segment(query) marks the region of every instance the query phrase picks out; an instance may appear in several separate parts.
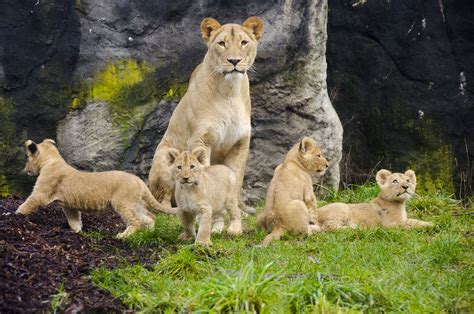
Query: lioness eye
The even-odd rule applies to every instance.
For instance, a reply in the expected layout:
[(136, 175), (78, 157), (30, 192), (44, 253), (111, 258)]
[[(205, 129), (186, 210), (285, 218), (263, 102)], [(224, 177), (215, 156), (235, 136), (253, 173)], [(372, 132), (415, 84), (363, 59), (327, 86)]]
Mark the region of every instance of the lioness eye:
[(218, 45), (222, 47), (225, 47), (225, 42), (224, 41), (220, 41), (219, 43), (218, 41)]
[(182, 166), (181, 167), (180, 165), (176, 167), (180, 170), (182, 169)]
[(249, 42), (245, 40), (244, 39), (241, 43), (242, 46), (246, 46), (248, 43)]
[(317, 157), (320, 158), (321, 156), (321, 154), (318, 154)]
[(408, 178), (407, 180), (408, 184), (410, 181)]
[(192, 165), (191, 164), (190, 169), (194, 169), (195, 167), (196, 166)]
[(398, 180), (393, 180), (392, 183), (394, 184), (398, 184), (399, 183)]

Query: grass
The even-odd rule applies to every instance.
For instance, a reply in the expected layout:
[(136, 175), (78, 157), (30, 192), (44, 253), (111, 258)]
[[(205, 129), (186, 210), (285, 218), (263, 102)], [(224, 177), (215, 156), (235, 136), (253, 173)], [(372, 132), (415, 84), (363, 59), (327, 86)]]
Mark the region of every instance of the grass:
[[(370, 229), (343, 230), (318, 234), (310, 237), (286, 236), (265, 249), (259, 246), (265, 234), (256, 228), (255, 217), (246, 217), (244, 236), (233, 238), (225, 234), (213, 236), (213, 247), (207, 248), (187, 244), (177, 240), (181, 228), (176, 217), (158, 216), (155, 230), (141, 232), (127, 241), (134, 246), (151, 246), (163, 251), (162, 258), (151, 268), (135, 265), (114, 269), (99, 268), (92, 272), (91, 279), (94, 284), (108, 290), (133, 310), (145, 312), (213, 312), (310, 313), (401, 312), (474, 312), (474, 252), (472, 207), (465, 209), (449, 195), (434, 193), (415, 197), (408, 205), (410, 217), (418, 217), (435, 222), (437, 226), (429, 230)], [(320, 204), (337, 201), (352, 202), (368, 201), (378, 193), (377, 186), (369, 185), (329, 194)]]

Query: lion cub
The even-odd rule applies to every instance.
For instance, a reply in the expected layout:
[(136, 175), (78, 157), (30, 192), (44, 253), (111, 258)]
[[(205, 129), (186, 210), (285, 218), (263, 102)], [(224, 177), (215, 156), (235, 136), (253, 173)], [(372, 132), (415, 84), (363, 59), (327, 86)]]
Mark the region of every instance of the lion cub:
[(428, 227), (434, 226), (434, 223), (408, 218), (405, 206), (406, 201), (415, 193), (416, 181), (415, 171), (409, 170), (404, 173), (392, 173), (388, 170), (382, 169), (376, 175), (376, 180), (381, 190), (378, 196), (369, 203), (354, 204), (332, 203), (317, 209), (317, 222), (323, 230), (343, 228), (347, 227), (354, 228), (359, 226), (368, 228), (373, 227), (403, 227), (407, 228)]
[(117, 238), (122, 238), (130, 235), (143, 226), (152, 228), (154, 224), (154, 217), (147, 211), (145, 207), (165, 213), (176, 213), (170, 208), (163, 207), (153, 196), (143, 181), (136, 176), (120, 171), (112, 171), (92, 173), (80, 171), (67, 164), (60, 154), (53, 140), (45, 139), (42, 143), (37, 144), (30, 140), (25, 142), (27, 157), (25, 171), (29, 175), (39, 175), (32, 193), (24, 203), (17, 209), (16, 214), (28, 215), (36, 211), (38, 207), (45, 206), (54, 201), (58, 201), (63, 207), (63, 211), (72, 230), (79, 233), (82, 229), (81, 212), (97, 212), (109, 209), (114, 209), (128, 225), (124, 232), (117, 234)]
[[(206, 159), (206, 150), (202, 147), (197, 147), (190, 152), (185, 150), (180, 154), (178, 150), (172, 148), (168, 150), (167, 158), (171, 166), (171, 173), (175, 180), (175, 197), (178, 207), (178, 214), (185, 229), (179, 238), (183, 240), (190, 240), (196, 238), (195, 242), (205, 245), (212, 245), (210, 237), (212, 233), (221, 233), (224, 227), (224, 219), (225, 209), (230, 213), (230, 224), (227, 230), (230, 234), (237, 235), (242, 234), (241, 213), (238, 206), (239, 198), (239, 192), (235, 173), (229, 168), (223, 165), (204, 166)], [(199, 224), (197, 237), (195, 231), (195, 221), (196, 217)]]
[(294, 145), (284, 158), (283, 163), (277, 166), (269, 187), (266, 198), (266, 202), (264, 210), (257, 218), (257, 223), (259, 227), (270, 232), (263, 241), (263, 246), (269, 245), (272, 240), (277, 240), (287, 232), (309, 234), (319, 230), (319, 226), (310, 224), (314, 219), (314, 214), (316, 198), (313, 191), (312, 179), (310, 174), (323, 175), (328, 168), (328, 164), (314, 140), (308, 137), (304, 137), (298, 144)]

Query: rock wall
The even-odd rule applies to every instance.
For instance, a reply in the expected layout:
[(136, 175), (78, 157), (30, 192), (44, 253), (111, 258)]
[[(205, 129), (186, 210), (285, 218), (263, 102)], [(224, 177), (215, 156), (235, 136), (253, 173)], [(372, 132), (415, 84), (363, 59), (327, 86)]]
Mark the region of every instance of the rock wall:
[(274, 168), (281, 160), (283, 154), (303, 135), (310, 135), (317, 139), (332, 165), (325, 182), (333, 187), (339, 184), (339, 163), (342, 149), (342, 126), (329, 100), (326, 84), (326, 66), (325, 53), (327, 14), (327, 2), (323, 0), (301, 1), (157, 1), (65, 1), (54, 0), (47, 2), (7, 0), (1, 18), (0, 38), (5, 44), (1, 53), (0, 79), (2, 86), (1, 110), (7, 113), (1, 118), (9, 123), (1, 139), (0, 157), (5, 156), (0, 173), (5, 186), (13, 190), (27, 190), (32, 181), (17, 175), (23, 161), (20, 143), (28, 138), (39, 140), (46, 137), (57, 138), (60, 148), (67, 160), (79, 168), (88, 170), (125, 169), (147, 177), (154, 150), (161, 138), (173, 109), (185, 91), (191, 71), (203, 59), (206, 49), (199, 32), (200, 21), (207, 16), (216, 17), (221, 23), (241, 22), (251, 15), (259, 15), (266, 24), (256, 63), (256, 73), (251, 74), (251, 93), (253, 101), (253, 127), (251, 151), (245, 183), (246, 194), (252, 201), (263, 197)]
[(457, 194), (462, 197), (472, 195), (473, 188), (474, 132), (474, 86), (472, 82), (474, 75), (474, 2), (465, 0), (453, 1), (442, 0), (434, 1), (411, 0), (389, 1), (375, 1), (335, 0), (330, 2), (328, 33), (328, 83), (331, 99), (344, 125), (344, 150), (341, 174), (344, 182), (364, 182), (374, 170), (384, 167), (396, 170), (414, 168), (418, 175), (420, 190), (443, 189)]

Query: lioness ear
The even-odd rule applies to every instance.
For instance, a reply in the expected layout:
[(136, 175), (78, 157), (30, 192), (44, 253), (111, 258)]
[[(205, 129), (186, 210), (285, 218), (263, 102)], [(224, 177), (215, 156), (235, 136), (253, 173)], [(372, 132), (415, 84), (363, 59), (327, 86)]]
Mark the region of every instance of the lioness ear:
[(221, 27), (220, 23), (216, 20), (212, 18), (206, 18), (202, 20), (200, 27), (201, 32), (202, 36), (205, 42), (208, 42), (211, 36), (211, 33)]
[(263, 25), (263, 20), (256, 16), (252, 16), (248, 18), (247, 18), (242, 25), (247, 28), (251, 30), (255, 37), (257, 41), (260, 40), (262, 34), (264, 30)]
[(192, 150), (192, 154), (200, 163), (204, 165), (206, 163), (206, 159), (207, 155), (206, 150), (204, 147), (200, 146), (198, 147), (197, 147)]
[(387, 178), (392, 174), (391, 172), (385, 169), (381, 169), (383, 170), (379, 170), (376, 175), (376, 180), (379, 186), (381, 186), (386, 183)]
[(302, 154), (306, 153), (308, 150), (310, 148), (315, 145), (315, 144), (314, 140), (309, 137), (305, 137), (301, 140), (300, 144), (299, 149)]
[(166, 156), (167, 160), (171, 166), (174, 162), (178, 156), (179, 155), (179, 151), (177, 149), (171, 148), (167, 151)]
[(412, 170), (407, 170), (404, 174), (407, 176), (412, 183), (416, 184), (416, 176), (414, 171)]
[(25, 146), (29, 152), (33, 155), (35, 155), (37, 153), (38, 149), (37, 144), (31, 140), (27, 140), (25, 143)]

